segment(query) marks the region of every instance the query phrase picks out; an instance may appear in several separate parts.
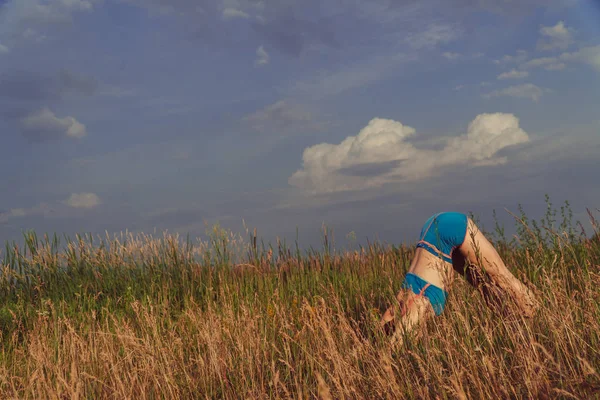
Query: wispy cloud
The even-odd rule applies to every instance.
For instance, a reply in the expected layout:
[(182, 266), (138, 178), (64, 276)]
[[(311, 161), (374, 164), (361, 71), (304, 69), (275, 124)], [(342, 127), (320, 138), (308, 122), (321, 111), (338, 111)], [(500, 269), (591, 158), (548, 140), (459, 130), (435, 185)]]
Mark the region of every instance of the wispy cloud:
[(94, 3), (98, 0), (63, 0), (59, 1), (31, 0), (20, 0), (18, 1), (10, 1), (2, 5), (2, 11), (0, 14), (0, 36), (10, 41), (12, 45), (17, 45), (24, 40), (38, 40), (46, 35), (38, 32), (52, 25), (63, 25), (72, 23), (74, 15), (79, 12), (88, 12), (93, 9)]
[(462, 29), (456, 25), (441, 23), (433, 23), (428, 25), (426, 29), (409, 34), (405, 40), (410, 46), (416, 49), (432, 48), (440, 44), (446, 44), (459, 38), (462, 34)]
[(101, 204), (100, 198), (95, 193), (72, 193), (65, 201), (50, 204), (43, 202), (32, 207), (20, 208), (14, 208), (4, 211), (0, 210), (0, 224), (9, 222), (10, 220), (29, 217), (38, 216), (47, 217), (56, 214), (56, 216), (65, 216), (70, 214), (67, 208), (91, 209), (96, 207)]
[(451, 52), (445, 52), (441, 55), (444, 57), (449, 60), (457, 60), (460, 56), (460, 54), (459, 53)]
[(600, 45), (595, 46), (589, 46), (581, 48), (573, 52), (568, 53), (564, 53), (560, 55), (560, 61), (569, 62), (578, 62), (586, 64), (592, 67), (600, 72)]
[(552, 71), (563, 70), (568, 63), (580, 63), (589, 65), (600, 72), (600, 45), (595, 46), (590, 46), (582, 47), (571, 52), (564, 52), (551, 57), (543, 57), (530, 59), (522, 64), (521, 68), (527, 69), (542, 68)]
[(291, 103), (285, 100), (281, 100), (244, 117), (243, 121), (251, 126), (255, 130), (264, 133), (281, 133), (295, 127), (297, 128), (301, 126), (305, 128), (314, 122), (313, 115), (305, 108), (297, 104)]
[(96, 207), (101, 204), (100, 198), (96, 194), (92, 193), (72, 193), (69, 198), (65, 200), (65, 204), (73, 208), (79, 208), (88, 209)]
[(567, 49), (573, 42), (573, 35), (572, 30), (566, 27), (563, 21), (559, 21), (555, 26), (544, 26), (540, 28), (540, 33), (541, 37), (538, 41), (537, 48), (539, 50), (545, 51), (558, 49), (563, 50)]
[(494, 91), (484, 95), (485, 98), (489, 98), (505, 96), (530, 99), (535, 102), (538, 102), (544, 93), (548, 92), (548, 89), (544, 89), (530, 83), (525, 84), (517, 85)]
[(270, 57), (269, 55), (264, 48), (264, 46), (260, 45), (256, 51), (256, 55), (255, 66), (262, 66), (267, 65), (270, 61)]
[[(507, 55), (500, 59), (493, 61), (497, 64), (516, 64), (520, 66), (520, 71), (514, 69), (507, 73), (501, 74), (498, 79), (522, 78), (530, 75), (525, 70), (542, 68), (548, 71), (564, 71), (569, 63), (581, 63), (589, 65), (600, 72), (600, 45), (594, 46), (585, 46), (570, 52), (563, 51), (575, 44), (574, 35), (574, 29), (566, 27), (562, 20), (552, 26), (542, 26), (539, 31), (539, 37), (536, 48), (537, 52), (548, 51), (553, 52), (553, 55), (540, 57), (532, 57), (524, 50), (519, 50), (515, 56)], [(529, 87), (529, 92), (534, 93), (533, 88)], [(562, 49), (562, 53), (556, 52)]]
[(501, 80), (510, 79), (519, 79), (526, 78), (529, 74), (529, 72), (525, 71), (519, 71), (515, 69), (503, 73), (498, 76), (497, 79)]
[(42, 203), (36, 206), (28, 208), (15, 208), (5, 211), (0, 211), (0, 224), (5, 223), (12, 219), (21, 218), (36, 215), (47, 215), (53, 211), (49, 205), (45, 203)]
[(530, 69), (537, 68), (549, 68), (561, 62), (559, 60), (557, 57), (541, 57), (539, 58), (535, 58), (528, 61), (522, 64), (522, 68)]
[(527, 51), (521, 49), (517, 51), (515, 55), (504, 55), (502, 58), (494, 60), (494, 63), (499, 65), (504, 64), (520, 64), (524, 62), (528, 59), (529, 55)]
[(544, 66), (544, 69), (548, 71), (561, 71), (565, 69), (566, 68), (566, 64), (564, 63), (554, 63), (556, 64), (552, 64)]
[(222, 15), (224, 19), (234, 19), (239, 18), (246, 19), (251, 18), (249, 14), (241, 10), (235, 8), (227, 7), (229, 8), (226, 8), (222, 11)]
[(338, 95), (347, 91), (365, 86), (389, 77), (393, 74), (398, 73), (400, 66), (418, 59), (417, 54), (396, 53), (392, 54), (378, 55), (364, 61), (345, 66), (339, 69), (322, 72), (309, 80), (296, 82), (293, 86), (285, 90), (286, 94), (294, 96), (308, 97), (312, 99), (316, 99)]

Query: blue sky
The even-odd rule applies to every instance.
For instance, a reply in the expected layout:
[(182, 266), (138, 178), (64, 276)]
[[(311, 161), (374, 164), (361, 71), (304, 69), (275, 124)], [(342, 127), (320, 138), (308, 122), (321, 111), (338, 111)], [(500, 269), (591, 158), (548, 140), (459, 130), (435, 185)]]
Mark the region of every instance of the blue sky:
[(555, 203), (570, 200), (577, 218), (585, 221), (585, 208), (600, 208), (600, 185), (596, 185), (600, 143), (600, 3), (594, 1), (390, 0), (276, 0), (0, 0), (0, 165), (5, 179), (0, 180), (0, 241), (17, 240), (26, 228), (42, 232), (178, 232), (200, 237), (213, 223), (243, 233), (243, 222), (271, 242), (276, 236), (293, 240), (298, 227), (302, 246), (318, 244), (322, 223), (332, 227), (340, 241), (352, 230), (360, 240), (377, 237), (389, 242), (414, 241), (424, 219), (441, 210), (473, 211), (491, 228), (493, 208), (510, 224), (510, 217), (503, 209), (515, 211), (519, 202), (535, 218), (543, 213), (546, 192)]

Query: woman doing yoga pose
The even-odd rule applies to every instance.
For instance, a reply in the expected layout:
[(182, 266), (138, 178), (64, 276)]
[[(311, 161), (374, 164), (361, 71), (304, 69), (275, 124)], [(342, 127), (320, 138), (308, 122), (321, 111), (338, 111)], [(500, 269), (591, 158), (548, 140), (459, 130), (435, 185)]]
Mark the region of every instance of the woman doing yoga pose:
[[(418, 323), (434, 315), (440, 315), (444, 309), (448, 292), (454, 278), (454, 270), (464, 272), (465, 260), (478, 267), (469, 269), (465, 276), (469, 282), (483, 291), (488, 303), (499, 298), (493, 299), (491, 290), (499, 288), (503, 296), (509, 296), (524, 316), (529, 317), (533, 315), (537, 303), (533, 293), (510, 272), (493, 246), (479, 230), (473, 221), (464, 214), (453, 212), (442, 212), (434, 215), (427, 220), (423, 227), (414, 257), (402, 286), (403, 290), (398, 293), (397, 298), (401, 305), (400, 320), (405, 329), (410, 330)], [(381, 320), (382, 327), (393, 321), (395, 316), (393, 305), (384, 314)], [(485, 275), (479, 271), (484, 270)]]

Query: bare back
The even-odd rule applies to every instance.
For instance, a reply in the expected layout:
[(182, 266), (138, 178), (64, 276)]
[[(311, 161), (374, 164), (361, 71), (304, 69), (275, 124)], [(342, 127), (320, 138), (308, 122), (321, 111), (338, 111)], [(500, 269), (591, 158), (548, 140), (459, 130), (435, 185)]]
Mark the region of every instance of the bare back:
[(417, 248), (415, 254), (408, 271), (418, 276), (433, 285), (447, 291), (451, 285), (454, 278), (454, 270), (452, 264), (434, 255), (422, 248)]

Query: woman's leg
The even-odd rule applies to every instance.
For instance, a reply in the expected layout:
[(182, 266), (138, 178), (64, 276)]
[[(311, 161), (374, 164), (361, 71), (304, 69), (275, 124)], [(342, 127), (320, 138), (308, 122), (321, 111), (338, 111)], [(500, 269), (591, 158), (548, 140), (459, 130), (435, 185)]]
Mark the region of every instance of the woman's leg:
[[(520, 311), (525, 317), (532, 317), (537, 306), (537, 302), (532, 292), (509, 271), (496, 250), (474, 223), (471, 219), (469, 219), (465, 239), (459, 250), (468, 261), (483, 270), (483, 274), (478, 271), (470, 271), (467, 275), (467, 280), (475, 286), (483, 289), (486, 296), (486, 301), (496, 303), (500, 300), (497, 289), (494, 286), (502, 290), (502, 292), (508, 294), (513, 301), (517, 304)], [(487, 275), (493, 286), (487, 286), (485, 276)]]

